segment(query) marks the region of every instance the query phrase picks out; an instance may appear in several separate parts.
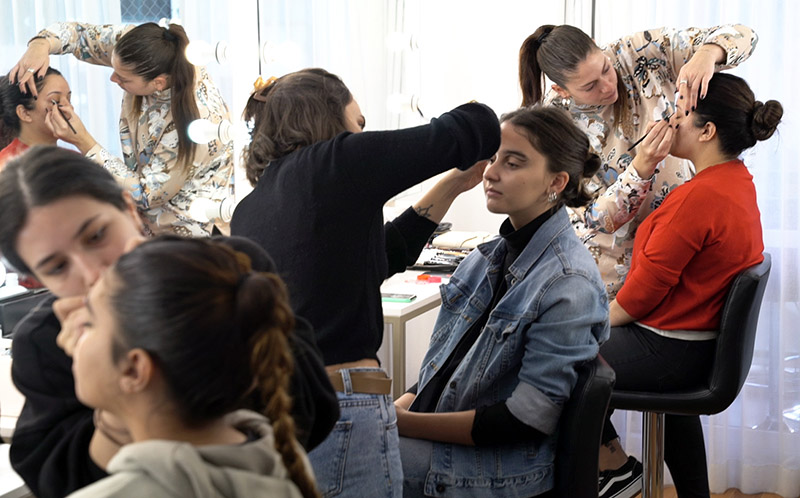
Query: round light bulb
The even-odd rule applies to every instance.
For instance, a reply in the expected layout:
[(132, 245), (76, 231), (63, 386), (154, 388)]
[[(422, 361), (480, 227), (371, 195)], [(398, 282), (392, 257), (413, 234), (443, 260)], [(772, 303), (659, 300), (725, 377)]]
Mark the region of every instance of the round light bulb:
[(221, 200), (216, 200), (204, 197), (196, 197), (190, 204), (188, 211), (190, 216), (195, 220), (204, 223), (215, 221), (229, 222), (232, 216), (234, 208), (234, 203), (232, 198), (227, 197)]
[(228, 120), (224, 120), (217, 124), (205, 119), (199, 119), (191, 122), (187, 128), (187, 132), (191, 140), (199, 144), (205, 144), (218, 139), (222, 144), (227, 144), (233, 141), (248, 141), (250, 137), (246, 123), (239, 121), (232, 123)]
[(198, 66), (202, 66), (214, 60), (219, 63), (224, 63), (227, 59), (227, 44), (223, 41), (217, 42), (214, 46), (202, 40), (197, 40), (189, 43), (185, 50), (185, 54), (188, 61), (194, 65)]
[(187, 134), (192, 141), (199, 144), (206, 144), (219, 138), (219, 125), (212, 122), (206, 119), (197, 119), (190, 123), (187, 129)]

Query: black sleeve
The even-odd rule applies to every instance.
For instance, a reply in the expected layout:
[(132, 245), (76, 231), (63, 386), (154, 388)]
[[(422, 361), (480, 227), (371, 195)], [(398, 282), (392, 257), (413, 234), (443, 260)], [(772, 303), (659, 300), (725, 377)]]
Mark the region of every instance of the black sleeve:
[(311, 325), (304, 319), (297, 317), (296, 329), (291, 342), (295, 364), (290, 386), (290, 392), (293, 398), (292, 415), (295, 421), (298, 440), (308, 452), (320, 444), (330, 433), (339, 417), (339, 408), (337, 396), (330, 382), (314, 337)]
[(481, 407), (477, 409), (471, 432), (472, 438), (477, 446), (488, 446), (529, 441), (534, 442), (544, 439), (546, 435), (534, 428), (523, 423), (510, 412), (504, 401), (493, 405)]
[(10, 450), (11, 465), (35, 495), (41, 497), (62, 497), (108, 475), (89, 458), (88, 447), (94, 431), (92, 418), (93, 410), (83, 405), (77, 400), (71, 368), (72, 360), (56, 344), (56, 337), (61, 327), (52, 311), (53, 297), (44, 301), (19, 323), (14, 332), (12, 344), (12, 378), (16, 387), (26, 398), (15, 429)]
[(410, 393), (415, 395), (418, 394), (418, 383), (416, 383), (410, 387), (406, 390), (406, 393)]
[(483, 104), (471, 103), (462, 105), (431, 120), (429, 124), (405, 129), (357, 133), (342, 133), (332, 140), (321, 142), (300, 150), (300, 159), (305, 154), (310, 154), (307, 165), (318, 168), (312, 173), (319, 185), (324, 185), (330, 195), (338, 196), (341, 200), (340, 212), (344, 216), (381, 206), (393, 196), (427, 179), (452, 168), (467, 169), (479, 161), (493, 156), (500, 145), (499, 121), (493, 110)]
[(407, 266), (411, 266), (415, 263), (428, 240), (438, 225), (429, 219), (417, 214), (413, 208), (410, 207), (393, 220), (385, 223), (384, 227), (386, 242), (386, 249), (388, 264), (388, 273), (387, 278), (395, 274), (405, 271)]

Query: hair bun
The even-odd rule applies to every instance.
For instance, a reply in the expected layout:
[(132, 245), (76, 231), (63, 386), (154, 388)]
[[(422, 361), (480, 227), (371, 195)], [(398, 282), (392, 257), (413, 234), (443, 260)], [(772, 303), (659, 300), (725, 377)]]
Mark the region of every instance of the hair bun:
[(584, 163), (583, 178), (590, 178), (594, 176), (600, 168), (601, 164), (601, 160), (599, 156), (593, 152), (589, 152), (587, 158)]
[(781, 120), (783, 113), (783, 107), (778, 101), (772, 100), (768, 100), (765, 104), (757, 100), (754, 104), (752, 114), (752, 122), (751, 129), (756, 140), (761, 141), (768, 139), (772, 136)]

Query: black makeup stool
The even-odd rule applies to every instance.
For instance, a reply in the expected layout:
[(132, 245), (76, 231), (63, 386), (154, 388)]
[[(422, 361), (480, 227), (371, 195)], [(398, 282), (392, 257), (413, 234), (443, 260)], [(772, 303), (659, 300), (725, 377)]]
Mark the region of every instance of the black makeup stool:
[(758, 317), (771, 266), (771, 256), (765, 252), (763, 262), (745, 270), (734, 279), (723, 308), (715, 355), (710, 375), (694, 388), (669, 393), (613, 390), (610, 405), (615, 409), (643, 411), (643, 483), (642, 498), (663, 498), (664, 434), (664, 414), (693, 415), (709, 415), (722, 412), (733, 402), (740, 391), (748, 374), (752, 360)]
[(555, 461), (555, 487), (547, 496), (578, 498), (598, 498), (598, 459), (602, 430), (615, 378), (615, 373), (602, 357), (599, 356), (593, 360), (585, 363), (578, 367), (578, 380), (562, 412)]

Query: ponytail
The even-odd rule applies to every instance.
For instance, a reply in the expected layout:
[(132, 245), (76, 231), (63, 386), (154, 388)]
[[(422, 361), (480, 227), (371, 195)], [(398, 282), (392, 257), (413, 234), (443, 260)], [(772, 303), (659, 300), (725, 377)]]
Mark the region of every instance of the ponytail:
[(282, 281), (275, 274), (261, 273), (243, 277), (237, 295), (237, 315), (250, 313), (244, 307), (257, 307), (254, 312), (259, 313), (258, 309), (265, 305), (265, 298), (272, 300), (271, 305), (273, 310), (271, 320), (250, 337), (251, 369), (255, 378), (254, 388), (259, 392), (264, 413), (270, 420), (274, 430), (275, 445), (292, 480), (298, 487), (305, 498), (319, 497), (316, 486), (306, 469), (306, 463), (297, 450), (297, 443), (295, 437), (295, 425), (290, 413), (292, 402), (288, 391), (290, 378), (293, 371), (293, 360), (290, 350), (288, 337), (294, 326), (294, 318), (288, 302), (287, 292)]
[[(168, 76), (171, 95), (171, 110), (175, 129), (178, 135), (178, 164), (187, 169), (191, 166), (197, 145), (188, 137), (188, 125), (200, 116), (194, 93), (195, 68), (184, 55), (189, 41), (184, 29), (180, 25), (170, 24), (166, 28), (154, 23), (145, 23), (134, 28), (121, 37), (113, 49), (122, 63), (131, 67), (134, 73), (149, 81), (163, 74)], [(142, 96), (135, 96), (133, 106), (133, 113), (140, 113)]]
[(519, 58), (519, 77), (522, 94), (522, 107), (526, 107), (541, 102), (544, 92), (544, 75), (537, 59), (538, 51), (546, 37), (553, 31), (554, 25), (544, 25), (540, 27), (524, 41), (520, 49)]

